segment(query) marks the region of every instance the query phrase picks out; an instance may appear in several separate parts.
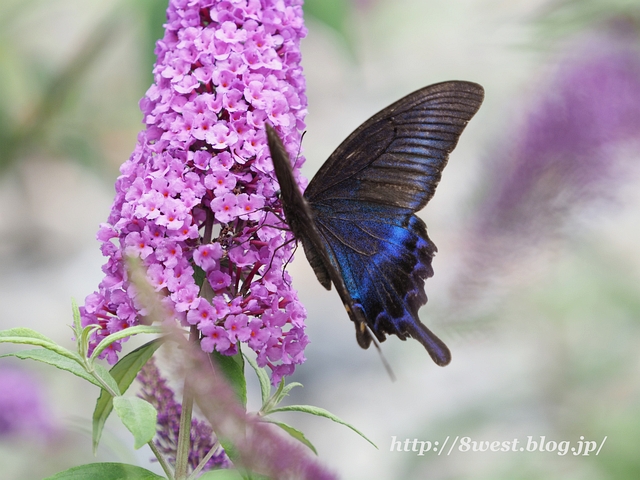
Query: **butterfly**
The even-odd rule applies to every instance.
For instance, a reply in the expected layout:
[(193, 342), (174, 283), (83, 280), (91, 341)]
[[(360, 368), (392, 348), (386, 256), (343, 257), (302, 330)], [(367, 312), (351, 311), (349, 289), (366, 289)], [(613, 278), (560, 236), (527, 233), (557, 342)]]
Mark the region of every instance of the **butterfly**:
[(425, 223), (413, 214), (425, 206), (433, 196), (450, 153), (455, 147), (464, 128), (478, 110), (484, 98), (484, 90), (479, 84), (461, 81), (449, 81), (428, 86), (409, 94), (371, 117), (353, 132), (331, 155), (310, 182), (303, 196), (294, 178), (290, 159), (275, 129), (266, 123), (267, 140), (280, 190), (280, 198), (287, 223), (294, 236), (301, 244), (319, 282), (328, 290), (334, 285), (356, 329), (357, 343), (367, 349), (375, 336), (380, 343), (389, 335), (395, 335), (401, 339), (414, 338), (424, 346), (435, 363), (441, 366), (447, 365), (452, 357), (448, 347), (419, 320), (418, 309), (427, 302), (424, 286), (425, 279), (433, 276), (432, 259), (437, 249), (428, 236)]

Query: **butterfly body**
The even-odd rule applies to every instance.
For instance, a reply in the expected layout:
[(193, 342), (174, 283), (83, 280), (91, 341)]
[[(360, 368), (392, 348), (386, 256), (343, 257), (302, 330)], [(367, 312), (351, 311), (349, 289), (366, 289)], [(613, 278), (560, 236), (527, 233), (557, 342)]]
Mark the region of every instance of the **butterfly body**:
[(320, 283), (327, 289), (335, 286), (356, 329), (356, 338), (361, 348), (368, 348), (372, 340), (371, 332), (381, 342), (389, 333), (403, 340), (410, 336), (421, 342), (437, 365), (447, 365), (451, 357), (448, 348), (419, 320), (418, 309), (428, 300), (424, 291), (424, 280), (433, 275), (431, 261), (437, 249), (428, 237), (425, 223), (415, 215), (432, 197), (448, 158), (465, 126), (479, 108), (483, 98), (482, 86), (467, 82), (445, 82), (426, 87), (401, 99), (372, 117), (352, 133), (332, 154), (309, 184), (303, 196), (295, 182), (290, 160), (275, 130), (267, 125), (268, 142), (280, 188), (285, 217), (293, 234), (302, 244), (306, 255)]

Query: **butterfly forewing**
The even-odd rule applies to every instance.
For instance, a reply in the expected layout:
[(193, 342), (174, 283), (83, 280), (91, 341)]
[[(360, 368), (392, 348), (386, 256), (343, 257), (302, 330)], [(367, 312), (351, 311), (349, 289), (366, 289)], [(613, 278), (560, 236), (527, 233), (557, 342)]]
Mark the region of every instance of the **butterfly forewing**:
[(309, 184), (305, 196), (311, 204), (333, 199), (356, 198), (361, 201), (368, 201), (403, 207), (416, 211), (422, 208), (433, 195), (450, 152), (455, 148), (459, 137), (468, 122), (478, 110), (484, 95), (482, 87), (471, 82), (447, 82), (429, 86), (408, 95), (370, 118), (347, 138), (334, 152)]

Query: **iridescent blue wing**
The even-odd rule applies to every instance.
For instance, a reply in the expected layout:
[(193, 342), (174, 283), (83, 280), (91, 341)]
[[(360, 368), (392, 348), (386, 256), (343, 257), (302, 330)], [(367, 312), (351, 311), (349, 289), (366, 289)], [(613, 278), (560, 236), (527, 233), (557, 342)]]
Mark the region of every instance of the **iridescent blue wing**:
[(409, 336), (421, 342), (438, 365), (446, 365), (450, 360), (450, 353), (446, 345), (418, 320), (418, 309), (428, 300), (424, 291), (424, 280), (433, 275), (431, 260), (436, 250), (435, 245), (428, 238), (424, 222), (416, 216), (399, 209), (371, 205), (364, 207), (351, 201), (335, 201), (330, 210), (318, 209), (314, 220), (320, 237), (324, 239), (329, 261), (335, 266), (330, 272), (340, 271), (340, 278), (334, 282), (356, 327), (356, 337), (361, 348), (369, 348), (372, 331), (379, 341), (384, 341), (387, 334), (393, 334), (404, 340)]
[(428, 300), (424, 291), (424, 280), (434, 274), (430, 262), (437, 248), (428, 238), (425, 223), (412, 214), (426, 205), (434, 193), (450, 153), (455, 147), (462, 131), (481, 105), (484, 93), (479, 85), (467, 82), (447, 82), (427, 87), (412, 93), (373, 116), (348, 137), (329, 158), (310, 183), (304, 195), (312, 214), (315, 228), (299, 233), (307, 256), (314, 259), (314, 269), (320, 280), (328, 274), (339, 293), (352, 321), (356, 324), (356, 336), (361, 347), (367, 348), (371, 341), (370, 331), (382, 342), (389, 333), (404, 339), (411, 337), (421, 342), (438, 365), (446, 365), (450, 360), (450, 350), (419, 320), (418, 309)]

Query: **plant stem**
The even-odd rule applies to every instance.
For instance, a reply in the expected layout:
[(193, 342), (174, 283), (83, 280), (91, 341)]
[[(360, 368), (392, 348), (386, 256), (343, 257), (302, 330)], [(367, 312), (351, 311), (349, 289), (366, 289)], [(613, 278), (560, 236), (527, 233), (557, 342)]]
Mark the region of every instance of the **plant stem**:
[[(192, 415), (194, 398), (190, 383), (190, 379), (187, 377), (184, 382), (182, 408), (176, 456), (175, 477), (176, 480), (186, 480), (188, 471), (188, 464), (190, 448)], [(190, 343), (197, 343), (199, 335), (198, 328), (192, 325), (190, 333)]]
[(196, 467), (187, 480), (191, 480), (195, 479), (215, 453), (221, 448), (219, 443), (217, 441), (214, 445), (205, 456), (201, 461), (199, 465)]
[(211, 243), (212, 237), (214, 217), (213, 213), (209, 207), (206, 211), (205, 229), (202, 241), (204, 245)]
[(164, 457), (151, 440), (148, 445), (161, 466), (166, 475), (168, 480), (173, 480), (175, 478), (170, 466)]

